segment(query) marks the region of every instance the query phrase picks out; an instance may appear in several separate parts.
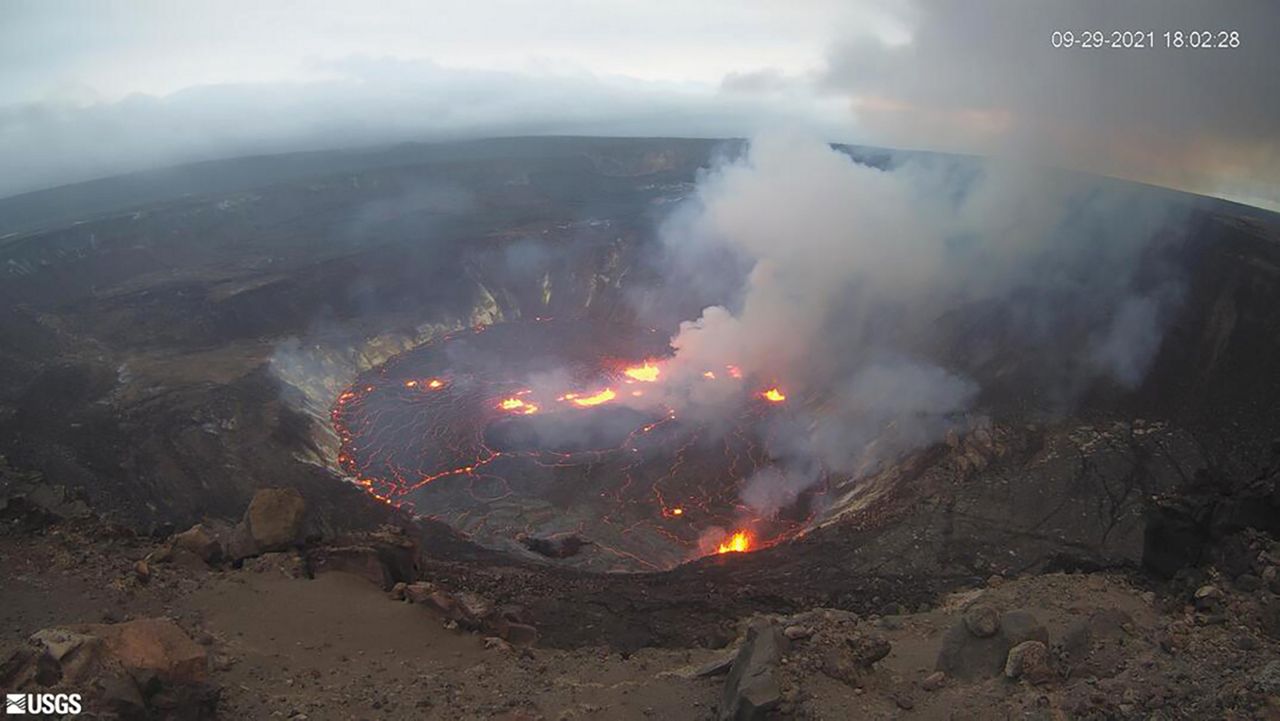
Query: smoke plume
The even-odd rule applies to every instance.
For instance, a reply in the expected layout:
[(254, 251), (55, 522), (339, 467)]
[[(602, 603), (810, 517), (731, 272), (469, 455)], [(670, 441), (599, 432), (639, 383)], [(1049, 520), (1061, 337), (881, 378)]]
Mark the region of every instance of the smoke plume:
[[(883, 168), (857, 162), (847, 153), (803, 136), (779, 134), (759, 137), (738, 157), (725, 160), (704, 175), (687, 207), (669, 220), (662, 232), (675, 268), (687, 283), (692, 259), (724, 256), (735, 261), (702, 270), (706, 285), (719, 288), (731, 277), (737, 285), (674, 331), (666, 403), (701, 421), (732, 413), (748, 391), (777, 386), (788, 395), (787, 413), (771, 416), (764, 431), (776, 466), (747, 480), (742, 500), (764, 515), (782, 509), (828, 472), (859, 475), (905, 452), (939, 440), (982, 403), (989, 379), (1030, 372), (1045, 390), (1045, 409), (1061, 409), (1092, 383), (1130, 389), (1139, 384), (1160, 344), (1169, 315), (1181, 296), (1179, 275), (1150, 261), (1176, 215), (1168, 203), (1137, 188), (1061, 172), (934, 156), (897, 156)], [(722, 374), (731, 365), (742, 378), (734, 388), (699, 382), (706, 372)], [(1014, 358), (1014, 368), (991, 369), (992, 359)], [(682, 288), (666, 289), (678, 303)]]

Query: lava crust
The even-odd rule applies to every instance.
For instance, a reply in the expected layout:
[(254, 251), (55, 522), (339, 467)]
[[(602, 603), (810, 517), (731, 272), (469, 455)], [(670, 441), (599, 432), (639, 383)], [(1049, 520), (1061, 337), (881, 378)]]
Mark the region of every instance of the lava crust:
[(576, 537), (586, 542), (561, 561), (593, 570), (661, 570), (710, 553), (752, 550), (795, 535), (804, 525), (814, 496), (808, 494), (779, 519), (759, 519), (739, 501), (740, 482), (772, 463), (766, 451), (767, 418), (787, 409), (762, 397), (745, 402), (733, 427), (727, 430), (676, 417), (674, 410), (623, 406), (628, 397), (642, 397), (659, 376), (656, 364), (670, 349), (655, 331), (623, 328), (590, 321), (542, 320), (502, 324), (456, 333), (407, 352), (359, 377), (337, 400), (331, 417), (342, 444), (339, 463), (376, 498), (446, 523), (485, 544), (525, 553), (542, 546), (529, 540)]

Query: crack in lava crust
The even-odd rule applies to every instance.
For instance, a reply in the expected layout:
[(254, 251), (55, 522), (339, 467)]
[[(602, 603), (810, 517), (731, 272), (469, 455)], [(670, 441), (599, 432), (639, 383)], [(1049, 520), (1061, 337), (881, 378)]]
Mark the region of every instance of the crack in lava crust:
[(806, 495), (778, 518), (758, 518), (738, 500), (741, 483), (772, 462), (764, 449), (765, 419), (787, 409), (759, 398), (746, 399), (728, 429), (678, 419), (673, 410), (624, 406), (627, 396), (644, 393), (656, 381), (668, 346), (656, 332), (588, 322), (541, 319), (457, 332), (407, 352), (366, 373), (339, 396), (331, 414), (341, 442), (339, 465), (374, 497), (446, 523), (486, 545), (520, 549), (517, 539), (578, 537), (587, 543), (562, 562), (594, 570), (657, 571), (715, 552), (754, 550), (792, 536), (805, 527), (814, 494)]

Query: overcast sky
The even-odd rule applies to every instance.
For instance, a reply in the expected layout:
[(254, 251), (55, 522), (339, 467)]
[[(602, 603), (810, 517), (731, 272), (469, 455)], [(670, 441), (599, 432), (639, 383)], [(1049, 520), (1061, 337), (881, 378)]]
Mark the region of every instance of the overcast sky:
[[(1078, 168), (1280, 208), (1280, 4), (1272, 0), (787, 0), (545, 0), (429, 0), (394, 2), (195, 0), (3, 0), (0, 14), (0, 195), (177, 162), (247, 154), (392, 142), (532, 133), (740, 136), (775, 127), (800, 128), (831, 140), (984, 154)], [(1062, 50), (1049, 46), (1053, 29), (1149, 29), (1162, 46), (1164, 30), (1238, 30), (1242, 41), (1237, 49)]]

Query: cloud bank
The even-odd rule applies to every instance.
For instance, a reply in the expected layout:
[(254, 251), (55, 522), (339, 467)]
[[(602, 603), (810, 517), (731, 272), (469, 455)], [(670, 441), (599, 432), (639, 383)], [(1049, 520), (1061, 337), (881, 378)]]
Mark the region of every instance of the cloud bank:
[[(847, 98), (864, 134), (886, 144), (1008, 156), (1217, 195), (1280, 209), (1280, 85), (1275, 70), (1279, 56), (1274, 41), (1280, 34), (1280, 6), (1266, 0), (985, 0), (979, 3), (916, 0), (899, 11), (912, 36), (909, 43), (891, 44), (866, 35), (836, 43), (818, 82), (825, 90)], [(1149, 32), (1155, 48), (1053, 48), (1053, 31), (1072, 31), (1078, 39), (1091, 30), (1101, 31), (1109, 43), (1112, 31)], [(1237, 48), (1166, 48), (1165, 32), (1190, 32), (1239, 33)]]
[(447, 68), (428, 61), (359, 58), (327, 65), (339, 78), (315, 82), (214, 85), (196, 87), (162, 97), (135, 95), (120, 101), (83, 106), (52, 101), (0, 109), (0, 161), (8, 171), (0, 176), (0, 196), (119, 173), (186, 162), (259, 154), (355, 147), (407, 141), (433, 141), (520, 135), (588, 135), (717, 137), (746, 135), (770, 126), (797, 125), (838, 137), (838, 108), (814, 99), (782, 109), (760, 98), (721, 93), (700, 88), (578, 73), (534, 75), (525, 73)]

